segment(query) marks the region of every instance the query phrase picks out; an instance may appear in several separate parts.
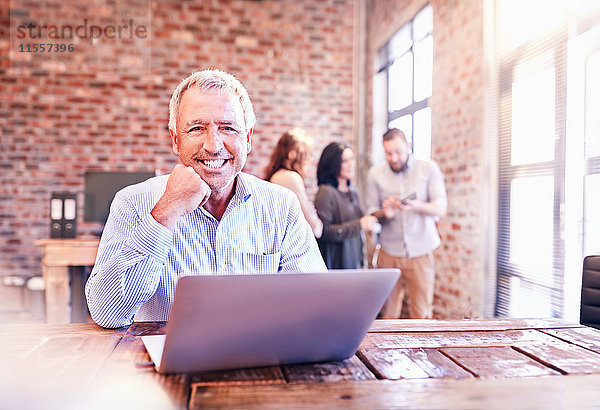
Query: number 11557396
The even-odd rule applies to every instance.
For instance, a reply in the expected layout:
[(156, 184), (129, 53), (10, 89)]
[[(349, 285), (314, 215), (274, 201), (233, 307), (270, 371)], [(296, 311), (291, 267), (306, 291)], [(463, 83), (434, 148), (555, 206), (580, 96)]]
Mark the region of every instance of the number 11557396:
[(42, 43), (31, 43), (29, 44), (18, 44), (18, 52), (34, 53), (55, 52), (74, 52), (74, 44), (64, 44)]

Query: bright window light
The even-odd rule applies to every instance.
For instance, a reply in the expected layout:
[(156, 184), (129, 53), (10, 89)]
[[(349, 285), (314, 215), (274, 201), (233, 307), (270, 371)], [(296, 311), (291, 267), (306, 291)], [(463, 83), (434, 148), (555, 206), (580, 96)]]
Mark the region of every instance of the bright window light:
[(432, 36), (428, 36), (422, 41), (416, 44), (414, 49), (415, 67), (419, 67), (415, 72), (415, 80), (414, 101), (421, 101), (431, 96), (432, 92), (433, 55), (433, 40)]
[(414, 115), (414, 127), (413, 150), (415, 158), (425, 160), (429, 160), (431, 155), (431, 110), (430, 107), (416, 111)]
[(554, 160), (555, 142), (555, 70), (553, 66), (518, 77), (512, 87), (512, 125), (511, 148), (511, 165), (517, 165), (535, 163)]
[(389, 111), (391, 112), (402, 109), (412, 103), (413, 58), (412, 57), (412, 53), (409, 52), (399, 58), (390, 66), (389, 73)]
[(541, 176), (537, 177), (526, 177), (513, 179), (511, 183), (510, 218), (510, 230), (511, 234), (510, 249), (510, 262), (517, 265), (529, 274), (535, 275), (536, 281), (551, 281), (552, 273), (553, 238), (554, 180), (553, 176)]
[(585, 131), (586, 137), (586, 157), (593, 157), (600, 156), (600, 50), (589, 56), (586, 66), (586, 83), (585, 87), (586, 91), (586, 112), (585, 119), (586, 127)]
[(550, 30), (558, 28), (565, 20), (568, 4), (570, 2), (563, 0), (503, 0), (499, 2), (501, 8), (503, 27), (503, 31), (507, 36), (509, 40), (509, 47), (513, 49), (530, 40)]
[(585, 216), (584, 220), (585, 240), (585, 248), (584, 255), (600, 254), (600, 174), (590, 174), (585, 177)]

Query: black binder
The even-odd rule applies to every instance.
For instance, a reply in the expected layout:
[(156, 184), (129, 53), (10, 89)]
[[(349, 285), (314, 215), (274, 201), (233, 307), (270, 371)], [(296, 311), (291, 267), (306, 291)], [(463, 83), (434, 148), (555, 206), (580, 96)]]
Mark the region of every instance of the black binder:
[(77, 205), (76, 194), (61, 192), (56, 193), (52, 193), (50, 201), (50, 238), (76, 238)]

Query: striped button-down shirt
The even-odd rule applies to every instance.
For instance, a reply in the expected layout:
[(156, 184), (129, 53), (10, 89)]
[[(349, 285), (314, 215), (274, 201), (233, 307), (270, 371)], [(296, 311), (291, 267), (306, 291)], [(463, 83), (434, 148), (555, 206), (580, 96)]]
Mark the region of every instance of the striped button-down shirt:
[(180, 219), (173, 231), (160, 224), (149, 214), (165, 190), (168, 175), (152, 178), (144, 182), (124, 188), (116, 194), (101, 240), (96, 261), (86, 286), (88, 306), (94, 321), (105, 327), (122, 327), (137, 321), (154, 321), (167, 320), (174, 295), (175, 286), (179, 277), (186, 275), (202, 275), (295, 272), (321, 272), (327, 270), (321, 256), (310, 226), (303, 217), (298, 200), (291, 191), (241, 172), (237, 178), (235, 193), (220, 222), (203, 208), (199, 208)]

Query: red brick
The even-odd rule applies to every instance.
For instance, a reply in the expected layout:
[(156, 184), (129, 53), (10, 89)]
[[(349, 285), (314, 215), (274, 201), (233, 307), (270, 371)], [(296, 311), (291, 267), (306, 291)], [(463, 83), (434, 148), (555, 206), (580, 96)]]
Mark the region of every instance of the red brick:
[[(192, 5), (182, 2), (152, 2), (152, 71), (146, 74), (97, 72), (85, 67), (68, 73), (53, 71), (13, 74), (4, 70), (8, 65), (8, 20), (9, 0), (0, 0), (0, 11), (7, 17), (0, 20), (0, 114), (2, 128), (0, 158), (2, 193), (13, 192), (19, 201), (0, 200), (0, 274), (39, 274), (41, 250), (32, 243), (37, 239), (48, 237), (49, 199), (53, 191), (71, 191), (79, 194), (79, 211), (83, 210), (84, 171), (89, 170), (158, 170), (166, 174), (178, 162), (172, 151), (167, 127), (169, 95), (181, 79), (197, 69), (217, 67), (234, 72), (246, 86), (254, 102), (258, 119), (254, 146), (245, 171), (261, 176), (275, 142), (284, 130), (293, 126), (303, 127), (314, 136), (319, 150), (334, 136), (349, 143), (353, 140), (352, 80), (352, 69), (355, 1), (281, 0), (268, 3), (268, 10), (263, 2), (236, 2), (215, 0), (206, 5), (202, 2)], [(29, 1), (39, 20), (50, 20), (71, 5), (53, 2), (53, 11), (47, 9), (47, 2)], [(80, 211), (78, 225), (79, 234), (88, 234), (98, 230), (98, 224), (84, 222)], [(311, 54), (325, 56), (336, 65), (318, 66), (309, 60)], [(315, 181), (314, 176), (306, 180), (313, 196)], [(84, 11), (90, 5), (85, 0), (75, 0)], [(333, 80), (340, 81), (332, 88), (325, 85)], [(342, 113), (329, 107), (343, 107)], [(335, 13), (323, 13), (324, 7)], [(309, 42), (307, 33), (315, 34)]]

